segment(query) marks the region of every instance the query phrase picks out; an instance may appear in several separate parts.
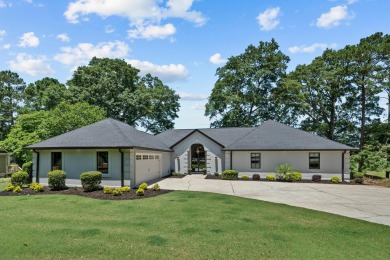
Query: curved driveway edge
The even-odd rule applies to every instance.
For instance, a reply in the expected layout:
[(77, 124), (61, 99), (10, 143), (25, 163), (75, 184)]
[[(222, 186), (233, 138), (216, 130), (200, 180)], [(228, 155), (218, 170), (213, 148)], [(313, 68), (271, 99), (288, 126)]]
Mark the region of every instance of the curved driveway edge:
[(183, 178), (169, 178), (158, 181), (161, 189), (182, 190), (209, 192), (230, 195), (284, 204), (316, 210), (340, 215), (390, 226), (390, 189), (376, 186), (358, 185), (325, 184), (305, 183), (260, 182), (250, 181), (233, 181), (204, 179), (204, 175), (189, 175)]

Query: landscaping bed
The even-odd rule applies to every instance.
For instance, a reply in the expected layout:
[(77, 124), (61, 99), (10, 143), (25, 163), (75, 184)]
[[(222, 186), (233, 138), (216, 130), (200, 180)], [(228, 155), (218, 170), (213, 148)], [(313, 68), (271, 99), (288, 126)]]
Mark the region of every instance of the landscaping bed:
[[(288, 183), (310, 183), (329, 184), (338, 184), (357, 185), (362, 185), (360, 184), (352, 182), (354, 181), (348, 182), (334, 183), (328, 180), (323, 180), (316, 182), (309, 180), (300, 180), (302, 181), (290, 182)], [(260, 178), (260, 180), (252, 180), (251, 178), (247, 179), (240, 179), (234, 181), (254, 181), (273, 182), (279, 182), (279, 181), (271, 181), (267, 180), (264, 178)], [(222, 180), (221, 176), (207, 175), (205, 178), (205, 179), (218, 180)]]
[(113, 194), (104, 194), (102, 189), (96, 191), (86, 192), (81, 188), (71, 187), (73, 188), (68, 188), (64, 190), (57, 191), (53, 191), (48, 187), (44, 187), (43, 192), (35, 192), (29, 188), (25, 188), (19, 193), (15, 193), (11, 191), (1, 191), (0, 196), (19, 196), (42, 195), (49, 195), (58, 194), (71, 195), (75, 195), (92, 198), (106, 200), (132, 200), (137, 199), (148, 198), (153, 197), (171, 192), (171, 190), (163, 190), (155, 191), (152, 189), (145, 190), (143, 196), (136, 195), (136, 189), (132, 189), (128, 192), (124, 192), (119, 196), (113, 196)]

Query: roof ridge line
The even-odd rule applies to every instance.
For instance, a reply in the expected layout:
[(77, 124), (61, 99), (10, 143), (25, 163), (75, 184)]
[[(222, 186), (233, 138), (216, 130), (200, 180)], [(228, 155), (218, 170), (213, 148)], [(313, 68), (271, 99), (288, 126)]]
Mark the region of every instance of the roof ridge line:
[(328, 141), (338, 144), (349, 146), (353, 148), (358, 148), (356, 147), (355, 147), (342, 143), (332, 140), (322, 136), (316, 134), (302, 129), (300, 128), (296, 128), (292, 126), (278, 122), (279, 121), (273, 121), (272, 119), (272, 121), (282, 125), (286, 126), (295, 130), (296, 130), (306, 133), (306, 134), (310, 134), (314, 136), (318, 137), (327, 141)]
[(229, 145), (226, 147), (225, 148), (225, 149), (233, 145), (239, 141), (243, 138), (255, 131), (255, 130), (259, 128), (257, 127), (252, 127), (250, 128), (254, 128), (249, 131), (249, 132), (239, 138), (233, 143)]
[(121, 122), (114, 119), (110, 118), (109, 119), (110, 123), (114, 126), (125, 139), (126, 140), (130, 143), (132, 142), (129, 139), (123, 132), (117, 124), (117, 122)]
[(119, 130), (121, 135), (125, 137), (126, 140), (130, 143), (131, 143), (131, 141), (120, 128), (117, 124), (118, 122), (124, 124), (129, 127), (133, 128), (136, 131), (142, 134), (144, 134), (154, 138), (155, 140), (153, 141), (160, 143), (160, 144), (168, 149), (170, 149), (169, 147), (156, 138), (156, 135), (150, 134), (146, 132), (142, 131), (139, 130), (134, 127), (133, 127), (126, 123), (115, 119), (109, 118), (109, 120), (114, 122), (116, 123), (112, 125)]

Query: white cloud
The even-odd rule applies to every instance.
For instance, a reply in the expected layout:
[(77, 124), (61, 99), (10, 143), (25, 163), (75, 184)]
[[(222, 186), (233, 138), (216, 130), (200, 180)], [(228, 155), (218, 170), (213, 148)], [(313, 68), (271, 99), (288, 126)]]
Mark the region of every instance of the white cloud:
[(109, 25), (105, 26), (105, 32), (108, 33), (112, 33), (116, 30), (115, 29), (112, 25)]
[(9, 65), (10, 69), (20, 72), (26, 73), (32, 75), (32, 76), (43, 75), (47, 75), (54, 74), (54, 72), (48, 63), (47, 65), (46, 63), (47, 59), (46, 56), (38, 56), (34, 58), (34, 57), (25, 53), (18, 53), (15, 60), (9, 61)]
[(2, 41), (7, 33), (6, 32), (5, 30), (0, 30), (0, 41)]
[(205, 94), (198, 94), (182, 92), (180, 93), (178, 93), (181, 99), (181, 100), (192, 101), (199, 101), (208, 99), (209, 95)]
[(69, 47), (61, 47), (61, 53), (59, 53), (54, 56), (54, 60), (66, 65), (73, 66), (72, 69), (73, 70), (78, 66), (86, 65), (93, 57), (104, 58), (123, 58), (127, 56), (130, 50), (129, 46), (125, 43), (120, 41), (116, 41), (112, 42), (102, 42), (95, 45), (88, 43), (79, 43), (75, 48)]
[(149, 73), (153, 76), (155, 76), (162, 80), (164, 83), (169, 82), (183, 81), (188, 78), (189, 73), (185, 66), (181, 64), (158, 65), (152, 63), (147, 61), (133, 60), (126, 60), (126, 62), (130, 64), (134, 67), (140, 70), (140, 75), (145, 75)]
[(20, 40), (18, 46), (23, 47), (36, 47), (38, 46), (40, 42), (38, 37), (35, 36), (34, 32), (27, 32), (29, 33), (24, 33), (20, 38)]
[(260, 13), (257, 17), (258, 22), (260, 26), (261, 30), (268, 31), (273, 29), (279, 24), (279, 20), (278, 17), (280, 13), (280, 8), (278, 7), (274, 7), (276, 8), (271, 8), (267, 9), (262, 13)]
[(336, 27), (340, 25), (341, 21), (345, 20), (349, 20), (353, 19), (353, 15), (349, 14), (348, 11), (348, 6), (346, 5), (339, 5), (341, 6), (337, 6), (330, 8), (329, 12), (322, 14), (317, 20), (317, 24), (316, 22), (317, 27), (328, 28)]
[(359, 0), (347, 0), (347, 4), (350, 5), (351, 5), (357, 2)]
[(312, 53), (319, 49), (320, 50), (324, 50), (328, 48), (336, 48), (338, 44), (334, 43), (330, 44), (322, 43), (314, 43), (314, 44), (307, 46), (308, 45), (293, 46), (287, 49), (292, 53)]
[(220, 64), (225, 63), (227, 60), (223, 58), (222, 57), (220, 53), (215, 53), (217, 54), (212, 55), (209, 59), (210, 62), (217, 65)]
[(57, 36), (56, 38), (64, 42), (69, 42), (70, 40), (69, 36), (65, 33), (64, 33), (57, 35)]
[(205, 110), (205, 103), (194, 103), (191, 107), (192, 110)]
[(6, 4), (1, 0), (0, 1), (0, 8), (5, 8), (6, 6)]
[(162, 26), (154, 25), (148, 26), (146, 27), (140, 26), (135, 29), (129, 30), (128, 33), (130, 38), (131, 38), (151, 39), (156, 38), (163, 39), (176, 33), (176, 28), (171, 24), (167, 24)]
[[(202, 26), (206, 23), (206, 19), (201, 12), (191, 10), (194, 0), (169, 0), (166, 2), (159, 0), (139, 0), (127, 1), (93, 0), (77, 0), (69, 4), (67, 9), (64, 14), (67, 20), (71, 23), (78, 23), (89, 14), (95, 14), (102, 17), (117, 16), (127, 18), (130, 22), (130, 29), (129, 34), (135, 38), (151, 38), (156, 34), (156, 38), (163, 38), (162, 36), (170, 35), (176, 32), (172, 24), (161, 25), (162, 20), (170, 18), (178, 18), (186, 20), (198, 26)], [(158, 31), (150, 34), (150, 30)], [(149, 37), (144, 36), (149, 34)]]
[(2, 47), (2, 49), (10, 49), (11, 45), (12, 44), (4, 44)]

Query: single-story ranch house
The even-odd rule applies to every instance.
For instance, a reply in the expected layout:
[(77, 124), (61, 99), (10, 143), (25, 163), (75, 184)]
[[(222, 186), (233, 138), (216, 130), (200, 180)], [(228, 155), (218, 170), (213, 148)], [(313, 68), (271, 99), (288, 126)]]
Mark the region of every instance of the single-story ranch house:
[(166, 131), (157, 135), (153, 135), (142, 132), (124, 123), (111, 119), (107, 119), (26, 147), (33, 150), (33, 179), (39, 182), (47, 184), (47, 173), (52, 170), (61, 169), (67, 173), (67, 185), (80, 185), (79, 177), (82, 172), (96, 170), (103, 173), (104, 184), (116, 186), (123, 185), (137, 186), (141, 183), (169, 175), (172, 171), (180, 173), (205, 173), (209, 174), (220, 173), (227, 169), (233, 169), (238, 171), (240, 175), (251, 175), (258, 172), (263, 177), (269, 173), (273, 173), (278, 165), (287, 163), (293, 167), (295, 171), (301, 172), (304, 178), (309, 179), (314, 174), (321, 174), (323, 179), (328, 179), (333, 176), (338, 176), (343, 179), (349, 179), (349, 152), (356, 149), (274, 121), (268, 121), (257, 127), (242, 127), (198, 129), (175, 129)]

